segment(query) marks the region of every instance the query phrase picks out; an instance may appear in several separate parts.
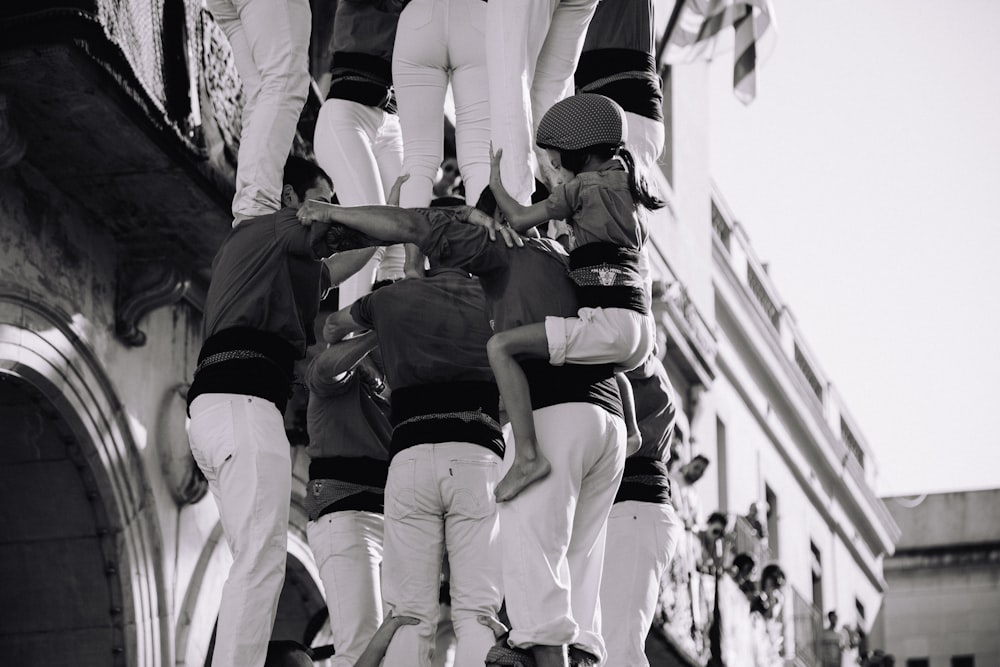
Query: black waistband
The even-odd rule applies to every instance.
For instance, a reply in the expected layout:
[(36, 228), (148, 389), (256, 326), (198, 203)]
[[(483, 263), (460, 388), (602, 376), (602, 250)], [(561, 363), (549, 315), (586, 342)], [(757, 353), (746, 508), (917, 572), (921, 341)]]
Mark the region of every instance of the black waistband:
[(371, 492), (360, 492), (331, 503), (320, 510), (312, 520), (314, 520), (331, 513), (343, 511), (362, 511), (380, 514), (384, 514), (384, 495)]
[(660, 79), (656, 69), (653, 56), (645, 52), (628, 49), (598, 49), (582, 53), (575, 77), (576, 92), (595, 93), (605, 95), (618, 103), (626, 111), (658, 121), (663, 121), (663, 98)]
[(375, 55), (353, 52), (335, 52), (330, 70), (332, 82), (326, 99), (341, 99), (381, 109), (389, 113), (396, 113), (396, 102), (392, 86), (391, 65), (389, 61)]
[(391, 423), (396, 426), (405, 421), (426, 415), (469, 412), (481, 412), (495, 421), (499, 421), (499, 393), (495, 382), (479, 381), (461, 381), (454, 382), (427, 384), (395, 389), (391, 395), (392, 412)]
[[(206, 339), (199, 354), (199, 367), (187, 395), (188, 407), (200, 394), (219, 393), (239, 394), (259, 397), (273, 402), (280, 412), (284, 412), (291, 391), (294, 372), (294, 361), (299, 355), (294, 348), (277, 335), (245, 327), (233, 327), (216, 333)], [(254, 353), (261, 356), (238, 354), (231, 359), (225, 356), (229, 352)], [(222, 358), (223, 360), (203, 366), (202, 361)]]
[(642, 457), (628, 457), (626, 461), (622, 481), (614, 502), (635, 501), (662, 504), (669, 504), (671, 500), (670, 486), (666, 464), (658, 459)]
[(638, 271), (639, 261), (639, 251), (631, 248), (627, 248), (610, 242), (594, 242), (582, 245), (571, 251), (569, 255), (570, 270), (605, 264), (611, 264), (631, 268)]
[(636, 71), (656, 73), (654, 56), (648, 53), (631, 49), (615, 48), (604, 48), (582, 52), (574, 77), (576, 87), (583, 87), (597, 80), (625, 72)]
[(311, 460), (309, 467), (309, 479), (333, 479), (367, 486), (384, 487), (387, 478), (388, 462), (368, 457), (318, 457)]

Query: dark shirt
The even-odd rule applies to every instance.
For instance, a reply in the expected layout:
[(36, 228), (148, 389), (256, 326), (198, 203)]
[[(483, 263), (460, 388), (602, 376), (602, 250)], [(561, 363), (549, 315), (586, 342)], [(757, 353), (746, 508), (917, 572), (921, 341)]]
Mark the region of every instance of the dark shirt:
[[(374, 377), (373, 373), (364, 373), (361, 368), (353, 369), (342, 378), (324, 377), (317, 370), (317, 360), (313, 360), (306, 374), (306, 385), (310, 391), (307, 413), (307, 427), (309, 435), (309, 444), (306, 451), (312, 459), (336, 457), (367, 457), (387, 461), (391, 432), (389, 401), (381, 395), (369, 379)], [(369, 363), (366, 359), (361, 364)]]
[(333, 55), (331, 67), (331, 85), (327, 98), (343, 99), (378, 108), (395, 113), (395, 101), (392, 94), (391, 62), (397, 25), (401, 8), (400, 0), (340, 0), (336, 10), (333, 35)]
[(225, 239), (215, 257), (204, 312), (204, 341), (199, 356), (199, 367), (188, 395), (189, 402), (202, 393), (231, 393), (257, 396), (273, 401), (283, 412), (290, 391), (294, 361), (304, 357), (307, 346), (314, 342), (313, 324), (318, 308), (322, 266), (310, 245), (310, 230), (299, 223), (294, 208), (285, 208), (272, 214), (244, 220)]
[[(543, 322), (546, 316), (574, 317), (579, 309), (576, 287), (568, 275), (568, 256), (559, 244), (548, 239), (526, 239), (524, 248), (507, 248), (503, 242), (490, 242), (485, 229), (458, 221), (463, 209), (453, 208), (420, 209), (430, 222), (430, 233), (421, 243), (421, 249), (438, 265), (460, 267), (478, 276), (485, 292), (492, 326), (497, 332), (528, 324)], [(611, 365), (577, 365), (551, 366), (546, 359), (524, 361), (522, 365), (529, 381), (533, 410), (562, 403), (583, 402), (594, 404), (620, 417), (624, 413)]]
[(642, 366), (626, 374), (633, 390), (636, 417), (642, 440), (641, 448), (631, 456), (649, 458), (661, 461), (665, 464), (670, 460), (670, 445), (673, 435), (676, 417), (675, 391), (661, 362), (654, 356), (650, 356)]
[(484, 293), (477, 280), (460, 270), (445, 268), (431, 270), (425, 278), (402, 280), (363, 297), (350, 308), (354, 321), (377, 332), (386, 379), (392, 388), (392, 421), (394, 428), (390, 454), (415, 444), (454, 441), (478, 443), (503, 457), (503, 446), (497, 421), (499, 414), (499, 396), (486, 352), (486, 344), (492, 333), (485, 313), (486, 303)]
[(307, 416), (309, 443), (307, 450), (310, 462), (306, 504), (312, 520), (334, 511), (356, 510), (383, 512), (384, 488), (388, 467), (388, 449), (392, 433), (389, 402), (381, 394), (380, 375), (368, 359), (362, 360), (354, 369), (339, 377), (326, 377), (321, 374), (322, 356), (337, 353), (335, 346), (327, 349), (310, 364), (305, 378), (309, 393)]
[(670, 503), (670, 489), (667, 467), (676, 416), (675, 392), (661, 362), (651, 355), (642, 366), (626, 374), (633, 390), (636, 417), (642, 441), (639, 450), (627, 458), (625, 470), (615, 503), (630, 500), (657, 503)]
[(618, 102), (626, 111), (657, 120), (663, 120), (661, 84), (654, 61), (653, 0), (617, 0), (613, 2), (600, 2), (590, 23), (575, 76), (576, 91), (602, 94)]

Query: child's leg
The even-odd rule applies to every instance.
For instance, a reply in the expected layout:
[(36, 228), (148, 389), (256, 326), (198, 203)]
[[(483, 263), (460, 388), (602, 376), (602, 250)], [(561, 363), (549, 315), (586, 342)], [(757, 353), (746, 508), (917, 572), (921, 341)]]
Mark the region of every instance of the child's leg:
[(498, 333), (489, 340), (487, 350), (491, 366), (510, 421), (515, 443), (515, 452), (513, 465), (496, 487), (495, 494), (498, 501), (508, 501), (530, 485), (548, 475), (551, 469), (550, 463), (538, 452), (528, 381), (516, 358), (548, 358), (548, 347), (544, 324), (536, 323)]

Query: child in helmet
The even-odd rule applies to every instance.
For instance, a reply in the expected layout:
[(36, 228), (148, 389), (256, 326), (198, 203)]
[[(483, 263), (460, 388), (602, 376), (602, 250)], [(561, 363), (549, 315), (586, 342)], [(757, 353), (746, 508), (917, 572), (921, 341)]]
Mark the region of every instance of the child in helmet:
[[(537, 449), (527, 381), (517, 359), (548, 358), (551, 364), (612, 364), (622, 372), (638, 367), (652, 351), (656, 330), (650, 309), (650, 293), (643, 267), (648, 267), (642, 248), (648, 237), (644, 209), (656, 210), (665, 204), (649, 192), (641, 175), (636, 173), (633, 157), (623, 146), (627, 131), (624, 112), (618, 104), (603, 95), (580, 94), (555, 103), (539, 122), (535, 143), (547, 152), (554, 168), (572, 172), (572, 178), (554, 188), (546, 201), (523, 207), (505, 191), (500, 175), (501, 150), (491, 154), (491, 186), (500, 209), (513, 229), (521, 233), (552, 219), (567, 219), (576, 241), (570, 253), (570, 274), (577, 286), (581, 307), (576, 318), (547, 317), (545, 323), (527, 325), (493, 335), (488, 345), (489, 358), (509, 417), (515, 444), (514, 464), (495, 489), (498, 500), (508, 500), (550, 472), (550, 465)], [(618, 384), (627, 391), (627, 381)]]

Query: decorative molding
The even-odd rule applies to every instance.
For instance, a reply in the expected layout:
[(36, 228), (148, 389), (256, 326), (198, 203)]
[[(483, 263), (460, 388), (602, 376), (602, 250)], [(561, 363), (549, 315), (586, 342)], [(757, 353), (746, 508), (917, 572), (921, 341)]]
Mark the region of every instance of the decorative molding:
[(172, 663), (168, 644), (163, 640), (170, 635), (170, 617), (162, 567), (163, 555), (160, 526), (149, 481), (124, 408), (101, 361), (69, 314), (48, 305), (44, 296), (5, 283), (0, 286), (0, 371), (13, 374), (29, 382), (48, 398), (73, 433), (108, 513), (110, 538), (114, 540), (118, 560), (107, 576), (116, 578), (126, 604), (116, 612), (124, 638), (123, 649), (113, 664), (155, 667)]
[(190, 289), (191, 281), (180, 273), (176, 267), (162, 262), (128, 262), (119, 265), (116, 303), (115, 326), (116, 337), (123, 343), (131, 347), (144, 346), (148, 336), (138, 328), (139, 321), (146, 315), (156, 309), (174, 304), (180, 301)]
[(0, 169), (12, 167), (20, 161), (25, 155), (27, 148), (26, 142), (13, 123), (6, 95), (0, 93)]
[(208, 482), (198, 467), (190, 450), (185, 426), (186, 416), (186, 397), (190, 386), (186, 384), (179, 384), (168, 391), (161, 406), (157, 428), (157, 446), (160, 456), (161, 471), (174, 501), (180, 506), (197, 504), (208, 492)]

